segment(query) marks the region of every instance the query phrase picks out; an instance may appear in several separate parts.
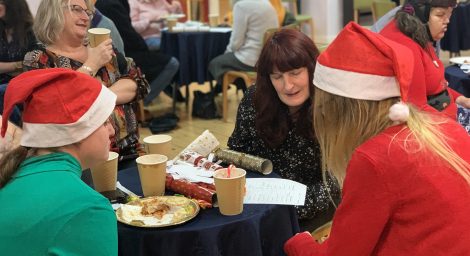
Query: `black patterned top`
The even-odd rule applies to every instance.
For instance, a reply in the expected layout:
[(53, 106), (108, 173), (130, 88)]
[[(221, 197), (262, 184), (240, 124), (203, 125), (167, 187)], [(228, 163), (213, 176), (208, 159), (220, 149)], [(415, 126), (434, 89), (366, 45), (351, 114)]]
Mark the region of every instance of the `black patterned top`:
[[(247, 91), (239, 106), (234, 130), (228, 141), (229, 148), (240, 152), (254, 155), (271, 160), (273, 164), (273, 171), (281, 176), (281, 177), (299, 182), (307, 186), (307, 192), (305, 206), (296, 208), (300, 220), (311, 219), (317, 217), (331, 207), (330, 198), (327, 190), (322, 180), (321, 167), (321, 154), (318, 142), (307, 139), (296, 134), (295, 129), (295, 125), (289, 132), (285, 141), (279, 147), (274, 149), (267, 146), (264, 142), (257, 134), (255, 127), (255, 120), (256, 114), (252, 100), (256, 86), (252, 86)], [(332, 192), (332, 196), (336, 202), (339, 197), (339, 190), (332, 182), (328, 182), (328, 186)]]
[[(0, 62), (12, 62), (23, 61), (25, 54), (36, 46), (36, 39), (32, 30), (27, 32), (27, 36), (26, 45), (22, 48), (18, 40), (13, 40), (9, 42), (7, 39), (7, 35), (5, 31), (0, 31)], [(8, 83), (13, 77), (12, 75), (7, 73), (2, 73), (4, 74), (0, 74), (0, 84)]]

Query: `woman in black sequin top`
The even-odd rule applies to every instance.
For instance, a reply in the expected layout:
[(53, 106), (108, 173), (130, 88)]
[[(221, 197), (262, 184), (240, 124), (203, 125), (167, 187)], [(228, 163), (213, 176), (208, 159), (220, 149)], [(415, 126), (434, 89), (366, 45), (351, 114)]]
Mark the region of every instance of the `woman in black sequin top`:
[(4, 84), (11, 80), (14, 76), (22, 71), (22, 62), (26, 53), (36, 45), (36, 40), (32, 30), (33, 18), (28, 6), (25, 0), (0, 0), (0, 84)]
[(327, 188), (322, 179), (321, 152), (313, 130), (311, 108), (313, 96), (313, 75), (316, 59), (319, 53), (312, 40), (299, 31), (291, 29), (282, 29), (271, 36), (267, 41), (262, 51), (256, 67), (257, 71), (256, 85), (248, 89), (239, 106), (235, 128), (228, 142), (230, 148), (237, 151), (255, 155), (269, 159), (273, 162), (273, 170), (281, 176), (307, 185), (307, 193), (305, 206), (296, 208), (302, 229), (311, 231), (331, 218), (334, 211), (334, 207), (331, 202), (331, 196), (336, 202), (339, 197), (339, 190), (334, 182), (329, 179)]

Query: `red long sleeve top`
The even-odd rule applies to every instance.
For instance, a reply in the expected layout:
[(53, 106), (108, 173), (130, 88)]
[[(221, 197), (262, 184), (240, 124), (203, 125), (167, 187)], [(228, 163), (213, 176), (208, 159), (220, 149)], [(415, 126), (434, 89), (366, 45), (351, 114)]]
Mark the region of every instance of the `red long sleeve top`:
[[(406, 132), (399, 132), (403, 126), (393, 126), (367, 141), (356, 149), (348, 165), (343, 188), (343, 199), (336, 212), (330, 236), (325, 244), (317, 244), (308, 233), (299, 234), (288, 240), (284, 247), (287, 254), (291, 256), (322, 255), (346, 256), (385, 255), (468, 255), (470, 251), (470, 185), (453, 169), (440, 159), (425, 152), (416, 150), (417, 146)], [(454, 121), (440, 126), (448, 138), (448, 145), (466, 161), (470, 163), (470, 138), (462, 128)], [(410, 143), (407, 152), (403, 147), (405, 139)]]

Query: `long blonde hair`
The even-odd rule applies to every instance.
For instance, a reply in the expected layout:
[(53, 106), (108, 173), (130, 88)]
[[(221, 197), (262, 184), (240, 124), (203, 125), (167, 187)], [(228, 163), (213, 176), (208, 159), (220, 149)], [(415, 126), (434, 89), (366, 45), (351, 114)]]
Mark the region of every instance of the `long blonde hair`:
[[(64, 12), (63, 8), (64, 4), (70, 4), (70, 0), (42, 0), (38, 8), (35, 19), (34, 18), (33, 30), (38, 40), (44, 44), (47, 45), (53, 44), (58, 38), (60, 34), (63, 30), (65, 21)], [(90, 0), (83, 0), (85, 3), (88, 9), (93, 11), (94, 7)]]
[[(393, 123), (388, 117), (389, 108), (400, 99), (392, 98), (380, 101), (360, 100), (348, 98), (328, 93), (316, 87), (314, 103), (314, 127), (322, 152), (322, 162), (324, 171), (328, 170), (338, 181), (341, 187), (345, 178), (347, 165), (350, 160), (354, 150), (368, 139), (378, 134)], [(406, 124), (409, 129), (404, 128), (399, 132), (408, 132), (406, 137), (411, 139), (403, 141), (404, 150), (427, 151), (443, 160), (466, 180), (470, 185), (470, 164), (454, 152), (446, 142), (449, 138), (444, 135), (438, 125), (448, 121), (442, 117), (421, 111), (409, 104), (410, 115)], [(417, 142), (418, 147), (410, 147), (409, 141), (413, 141), (414, 146)]]

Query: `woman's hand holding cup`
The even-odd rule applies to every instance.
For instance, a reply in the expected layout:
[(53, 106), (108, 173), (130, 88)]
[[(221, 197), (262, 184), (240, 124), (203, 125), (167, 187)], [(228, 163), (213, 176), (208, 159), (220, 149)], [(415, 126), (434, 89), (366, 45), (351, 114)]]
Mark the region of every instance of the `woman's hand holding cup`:
[(112, 43), (112, 39), (107, 39), (95, 47), (94, 48), (90, 47), (88, 47), (88, 57), (86, 61), (86, 65), (90, 67), (96, 71), (107, 63), (111, 61), (112, 57), (115, 55), (113, 49)]

